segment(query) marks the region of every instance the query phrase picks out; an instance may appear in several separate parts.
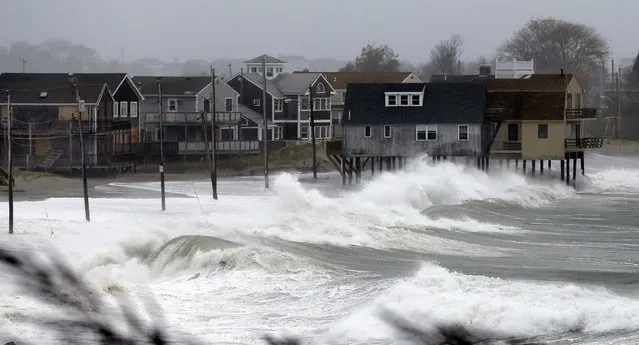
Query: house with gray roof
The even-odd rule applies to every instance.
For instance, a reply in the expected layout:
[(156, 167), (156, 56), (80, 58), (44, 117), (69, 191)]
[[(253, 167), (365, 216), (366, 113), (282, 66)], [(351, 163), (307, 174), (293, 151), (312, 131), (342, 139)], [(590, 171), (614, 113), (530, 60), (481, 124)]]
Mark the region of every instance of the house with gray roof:
[[(321, 73), (283, 73), (286, 62), (266, 55), (246, 61), (247, 74), (243, 71), (230, 78), (228, 84), (240, 94), (240, 104), (262, 115), (265, 108), (267, 120), (274, 122), (275, 131), (268, 135), (273, 140), (307, 140), (311, 138), (310, 132), (310, 118), (312, 105), (315, 128), (315, 138), (320, 139), (327, 139), (331, 137), (330, 115), (331, 111), (331, 96), (336, 92)], [(264, 79), (261, 65), (263, 61), (266, 67), (266, 104), (263, 104)], [(259, 68), (253, 68), (259, 63)]]

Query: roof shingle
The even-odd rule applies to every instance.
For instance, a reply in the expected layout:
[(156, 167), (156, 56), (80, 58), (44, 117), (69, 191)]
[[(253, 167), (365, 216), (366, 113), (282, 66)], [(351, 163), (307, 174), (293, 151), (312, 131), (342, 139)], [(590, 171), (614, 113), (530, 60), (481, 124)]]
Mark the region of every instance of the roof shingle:
[(98, 101), (103, 89), (107, 86), (108, 77), (103, 78), (96, 74), (74, 74), (72, 75), (64, 73), (4, 73), (0, 75), (0, 89), (10, 91), (13, 103), (18, 104), (72, 104), (76, 103), (75, 87), (73, 83), (77, 83), (78, 92), (82, 100), (89, 104), (94, 104)]
[(162, 95), (185, 96), (193, 96), (206, 87), (211, 81), (211, 77), (207, 76), (136, 76), (132, 78), (134, 83), (140, 90), (143, 95), (158, 95), (157, 79), (161, 77)]
[[(410, 76), (411, 72), (319, 72), (324, 75), (327, 81), (331, 84), (334, 89), (346, 89), (348, 84), (355, 83), (402, 83), (406, 78)], [(297, 72), (301, 74), (305, 72)]]

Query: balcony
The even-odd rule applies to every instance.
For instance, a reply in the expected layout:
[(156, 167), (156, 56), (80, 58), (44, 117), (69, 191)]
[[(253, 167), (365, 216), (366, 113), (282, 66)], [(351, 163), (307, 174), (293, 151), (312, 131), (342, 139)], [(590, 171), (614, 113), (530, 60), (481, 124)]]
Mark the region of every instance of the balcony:
[(603, 138), (587, 137), (588, 138), (572, 139), (565, 139), (565, 149), (570, 150), (581, 150), (586, 149), (599, 148), (603, 146)]
[(568, 108), (570, 109), (566, 109), (566, 119), (569, 120), (576, 121), (574, 120), (592, 119), (596, 118), (597, 114), (597, 108)]
[[(216, 142), (216, 154), (242, 153), (259, 153), (261, 149), (260, 141), (255, 140), (253, 141), (220, 141)], [(204, 142), (178, 142), (178, 152), (181, 154), (200, 154), (206, 152), (207, 147)]]
[(491, 147), (491, 151), (521, 151), (522, 149), (522, 145), (521, 141), (494, 141)]
[[(164, 123), (201, 123), (201, 118), (202, 113), (198, 112), (167, 112), (163, 114), (164, 116)], [(241, 112), (217, 112), (215, 118), (217, 123), (237, 123), (241, 121)], [(144, 123), (160, 123), (160, 117), (159, 113), (146, 113), (142, 115)], [(205, 121), (209, 124), (211, 121), (211, 113), (207, 113)]]

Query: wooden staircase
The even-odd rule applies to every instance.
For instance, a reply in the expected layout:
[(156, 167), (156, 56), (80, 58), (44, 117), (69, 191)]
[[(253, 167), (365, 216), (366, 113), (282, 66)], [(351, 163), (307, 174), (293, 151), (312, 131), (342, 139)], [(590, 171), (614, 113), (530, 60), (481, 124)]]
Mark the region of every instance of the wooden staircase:
[(64, 153), (64, 149), (51, 149), (43, 159), (39, 161), (36, 167), (36, 169), (40, 170), (49, 171), (56, 163), (59, 159)]

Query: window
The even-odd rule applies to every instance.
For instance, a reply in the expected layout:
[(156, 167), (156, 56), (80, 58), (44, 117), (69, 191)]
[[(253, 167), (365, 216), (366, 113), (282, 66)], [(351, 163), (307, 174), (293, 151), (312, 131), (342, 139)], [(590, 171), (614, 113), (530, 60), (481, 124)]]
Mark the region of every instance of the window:
[(391, 126), (389, 125), (385, 125), (384, 128), (384, 138), (390, 138), (391, 136)]
[(266, 74), (267, 77), (273, 77), (274, 73), (273, 67), (267, 67), (266, 70), (267, 71)]
[(458, 128), (458, 140), (462, 141), (466, 141), (469, 139), (469, 135), (468, 130), (469, 130), (468, 125), (459, 125)]
[(138, 117), (138, 102), (130, 102), (130, 107), (129, 109), (130, 117)]
[(113, 117), (119, 117), (119, 104), (118, 102), (114, 102), (113, 105)]
[(313, 99), (314, 103), (313, 110), (322, 111), (331, 109), (330, 108), (330, 103), (329, 98), (321, 97), (323, 98), (315, 98)]
[(301, 125), (300, 130), (300, 138), (303, 139), (308, 139), (309, 137), (309, 126), (305, 125)]
[(128, 109), (128, 103), (126, 102), (119, 102), (119, 106), (120, 110), (119, 109), (120, 117), (128, 117), (129, 114)]
[(411, 106), (420, 106), (420, 95), (411, 95)]
[(548, 139), (548, 124), (538, 124), (538, 139)]
[(409, 99), (408, 95), (400, 95), (400, 105), (405, 106), (409, 105)]
[(274, 140), (280, 140), (282, 137), (283, 131), (283, 127), (281, 126), (277, 126), (275, 127)]
[(256, 106), (260, 106), (261, 104), (261, 100), (259, 99), (254, 99), (253, 101), (253, 105)]
[(275, 99), (274, 106), (274, 111), (277, 112), (281, 112), (283, 111), (283, 107), (284, 101), (283, 99)]
[(301, 110), (308, 110), (309, 108), (310, 98), (306, 96), (303, 96), (301, 100)]
[(397, 104), (397, 96), (395, 95), (387, 95), (386, 102), (387, 103), (386, 106), (396, 106)]
[(168, 106), (167, 110), (170, 112), (177, 112), (178, 108), (178, 103), (177, 99), (168, 99), (167, 102), (168, 102)]
[(253, 73), (257, 73), (258, 70), (257, 67), (250, 67), (250, 72)]
[(330, 138), (329, 133), (330, 135), (330, 127), (328, 126), (314, 126), (314, 131), (316, 140), (317, 139), (328, 139)]
[(325, 87), (323, 83), (319, 83), (316, 88), (316, 92), (319, 93), (324, 93), (325, 91)]
[(366, 138), (371, 138), (371, 127), (370, 125), (366, 125), (365, 127), (365, 131), (364, 136)]
[(416, 126), (416, 140), (419, 141), (436, 141), (437, 139), (437, 126), (435, 125), (420, 125)]
[(233, 111), (233, 99), (231, 98), (225, 98), (225, 110), (226, 112), (230, 112)]
[(341, 103), (345, 103), (346, 99), (346, 92), (344, 91), (345, 92), (341, 92)]
[(211, 112), (211, 101), (208, 99), (204, 99), (203, 104), (203, 111), (207, 113)]
[(282, 67), (277, 67), (276, 70), (277, 73), (282, 73), (283, 69)]

